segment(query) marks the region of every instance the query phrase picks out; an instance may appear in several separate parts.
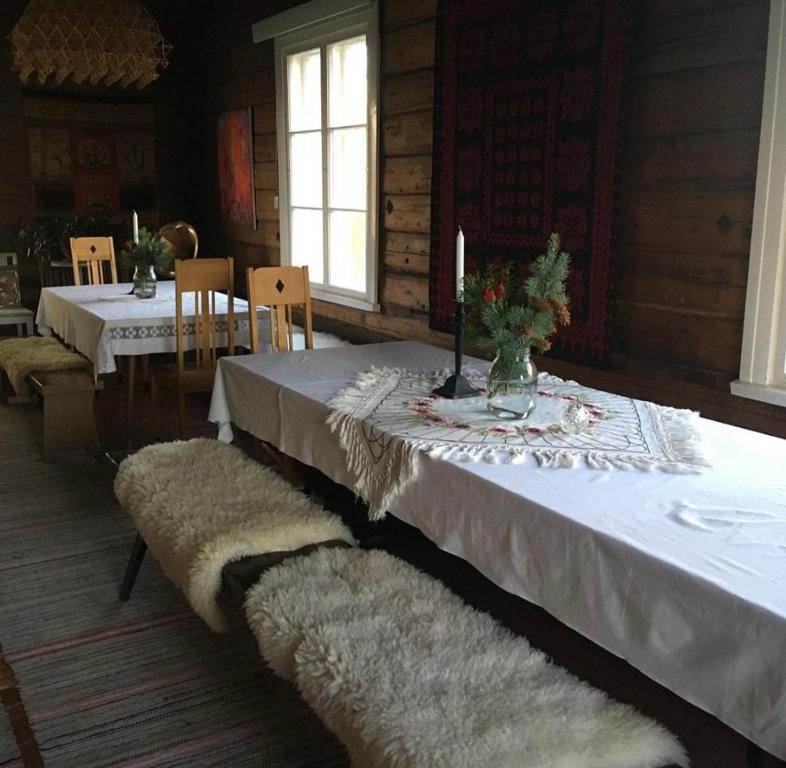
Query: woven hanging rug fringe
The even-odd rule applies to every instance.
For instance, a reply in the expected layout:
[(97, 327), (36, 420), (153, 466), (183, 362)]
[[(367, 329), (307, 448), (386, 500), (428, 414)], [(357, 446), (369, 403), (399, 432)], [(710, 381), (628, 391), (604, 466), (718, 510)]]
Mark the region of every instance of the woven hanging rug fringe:
[[(598, 470), (622, 469), (657, 470), (672, 473), (696, 473), (708, 465), (700, 446), (697, 412), (669, 408), (593, 389), (543, 373), (538, 379), (538, 404), (533, 413), (525, 420), (501, 420), (487, 412), (484, 397), (455, 401), (432, 396), (432, 391), (448, 375), (447, 371), (421, 372), (389, 368), (375, 368), (360, 374), (354, 383), (329, 401), (330, 415), (326, 421), (347, 454), (348, 467), (355, 480), (355, 492), (368, 503), (370, 518), (379, 520), (419, 474), (421, 453), (438, 459), (503, 464), (522, 464), (531, 456), (543, 467), (564, 468), (583, 466)], [(577, 433), (567, 433), (560, 424), (561, 411), (571, 402), (582, 402), (591, 417), (586, 427)], [(483, 387), (484, 373), (476, 369), (465, 373), (475, 387)]]

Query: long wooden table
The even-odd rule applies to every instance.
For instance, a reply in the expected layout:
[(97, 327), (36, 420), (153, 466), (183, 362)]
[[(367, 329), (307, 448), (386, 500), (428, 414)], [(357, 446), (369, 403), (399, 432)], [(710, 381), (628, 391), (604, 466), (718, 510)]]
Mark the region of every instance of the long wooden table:
[[(534, 461), (520, 465), (468, 464), (424, 457), (418, 479), (410, 485), (390, 512), (420, 529), (441, 548), (466, 560), (503, 589), (531, 601), (679, 695), (707, 711), (771, 753), (786, 757), (786, 441), (703, 419), (699, 423), (705, 451), (713, 466), (700, 474), (538, 467)], [(411, 341), (337, 349), (225, 358), (219, 362), (209, 419), (219, 425), (221, 439), (232, 440), (232, 423), (352, 489), (354, 483), (338, 441), (325, 424), (328, 400), (355, 380), (357, 374), (377, 365), (431, 371), (452, 365), (451, 353)], [(486, 365), (468, 358), (467, 365)]]

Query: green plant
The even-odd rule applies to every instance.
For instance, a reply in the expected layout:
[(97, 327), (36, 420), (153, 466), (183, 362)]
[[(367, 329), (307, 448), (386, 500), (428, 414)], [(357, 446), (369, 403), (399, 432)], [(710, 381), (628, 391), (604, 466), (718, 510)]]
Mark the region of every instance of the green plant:
[(20, 257), (34, 258), (40, 261), (47, 261), (67, 258), (69, 253), (68, 238), (83, 236), (105, 236), (111, 234), (111, 222), (106, 216), (72, 216), (68, 217), (42, 214), (37, 215), (21, 226), (17, 234), (17, 252)]
[(121, 264), (127, 267), (143, 267), (152, 266), (162, 270), (168, 266), (172, 258), (168, 243), (156, 237), (144, 227), (139, 230), (138, 243), (126, 243), (120, 257)]
[(466, 275), (464, 281), (464, 300), (467, 311), (466, 328), (468, 338), (476, 342), (480, 348), (490, 352), (498, 351), (506, 357), (533, 346), (538, 352), (546, 352), (551, 346), (550, 338), (555, 332), (558, 325), (567, 325), (571, 322), (565, 285), (569, 271), (570, 255), (560, 250), (559, 234), (553, 233), (548, 240), (545, 253), (539, 256), (530, 265), (528, 278), (517, 279), (512, 265), (488, 267), (485, 271)]

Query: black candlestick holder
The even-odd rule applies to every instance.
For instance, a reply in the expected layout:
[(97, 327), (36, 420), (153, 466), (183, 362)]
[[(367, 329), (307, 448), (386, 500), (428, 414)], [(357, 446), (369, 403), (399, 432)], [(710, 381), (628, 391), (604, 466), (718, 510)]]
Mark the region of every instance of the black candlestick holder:
[(463, 342), (464, 310), (463, 300), (456, 299), (455, 304), (455, 359), (454, 374), (448, 377), (441, 386), (433, 390), (432, 394), (449, 399), (458, 399), (476, 396), (481, 394), (480, 390), (475, 389), (462, 374)]

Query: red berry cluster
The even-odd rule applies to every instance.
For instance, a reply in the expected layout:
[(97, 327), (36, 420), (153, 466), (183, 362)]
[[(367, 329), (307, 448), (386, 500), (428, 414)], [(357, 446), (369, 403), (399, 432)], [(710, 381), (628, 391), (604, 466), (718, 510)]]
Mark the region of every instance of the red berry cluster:
[(490, 287), (486, 288), (483, 295), (483, 298), (486, 303), (493, 303), (497, 300), (501, 300), (504, 298), (506, 290), (504, 283), (498, 282), (493, 289)]

